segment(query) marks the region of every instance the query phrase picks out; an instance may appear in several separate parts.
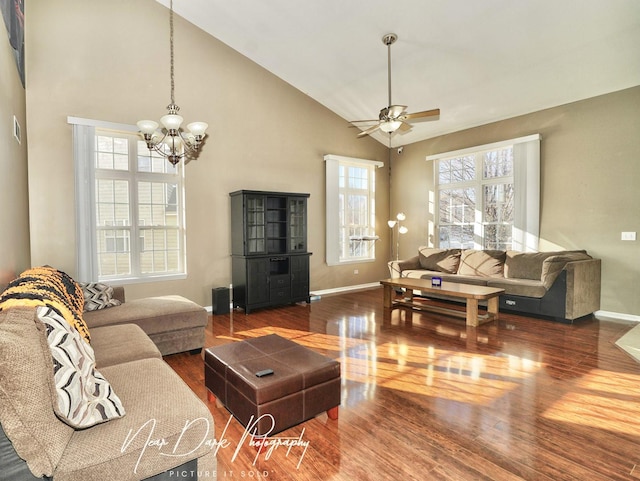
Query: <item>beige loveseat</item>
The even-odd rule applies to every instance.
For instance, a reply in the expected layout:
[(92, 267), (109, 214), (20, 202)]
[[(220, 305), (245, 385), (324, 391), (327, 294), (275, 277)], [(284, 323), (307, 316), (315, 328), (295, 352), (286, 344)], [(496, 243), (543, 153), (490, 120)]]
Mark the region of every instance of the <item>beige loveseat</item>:
[(391, 278), (405, 277), (430, 279), (435, 276), (444, 280), (506, 289), (500, 297), (500, 309), (549, 317), (562, 322), (569, 322), (591, 314), (600, 308), (601, 261), (590, 256), (584, 251), (568, 251), (529, 253), (495, 250), (453, 249), (437, 249), (422, 246), (416, 255), (409, 259), (388, 262)]
[[(23, 289), (21, 299), (2, 303), (0, 313), (0, 481), (28, 481), (39, 479), (61, 481), (207, 480), (216, 479), (215, 438), (213, 419), (207, 407), (162, 358), (161, 352), (138, 325), (129, 323), (91, 327), (85, 337), (82, 330), (66, 322), (68, 312), (78, 313), (65, 302), (48, 302), (45, 306), (32, 304), (31, 291)], [(52, 326), (51, 319), (58, 319), (63, 327), (60, 335)], [(61, 292), (73, 291), (73, 283), (66, 282)], [(115, 312), (113, 308), (104, 309), (105, 314)], [(94, 413), (90, 415), (75, 416), (79, 413)], [(60, 371), (65, 376), (60, 383)]]

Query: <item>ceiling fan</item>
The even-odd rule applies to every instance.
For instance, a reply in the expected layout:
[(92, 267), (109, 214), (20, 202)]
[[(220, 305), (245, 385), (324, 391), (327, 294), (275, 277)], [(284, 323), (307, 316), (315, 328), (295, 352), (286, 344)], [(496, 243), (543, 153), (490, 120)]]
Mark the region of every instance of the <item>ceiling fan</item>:
[(402, 132), (409, 130), (412, 126), (407, 122), (419, 119), (426, 119), (430, 118), (434, 119), (440, 115), (440, 109), (435, 109), (412, 113), (406, 113), (407, 106), (401, 105), (392, 105), (391, 100), (391, 45), (398, 39), (397, 35), (393, 33), (389, 33), (382, 37), (382, 42), (387, 46), (388, 52), (388, 100), (389, 106), (380, 110), (379, 119), (349, 121), (353, 126), (357, 127), (361, 124), (376, 122), (376, 124), (359, 133), (357, 137), (363, 137), (372, 133), (379, 129), (390, 134), (398, 130)]

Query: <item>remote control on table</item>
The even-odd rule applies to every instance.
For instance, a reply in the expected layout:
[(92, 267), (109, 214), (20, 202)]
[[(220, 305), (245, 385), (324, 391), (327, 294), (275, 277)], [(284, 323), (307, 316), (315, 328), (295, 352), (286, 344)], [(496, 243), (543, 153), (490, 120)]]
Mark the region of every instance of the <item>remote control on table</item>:
[(262, 377), (274, 374), (274, 371), (271, 369), (265, 369), (255, 373), (256, 376), (258, 377)]

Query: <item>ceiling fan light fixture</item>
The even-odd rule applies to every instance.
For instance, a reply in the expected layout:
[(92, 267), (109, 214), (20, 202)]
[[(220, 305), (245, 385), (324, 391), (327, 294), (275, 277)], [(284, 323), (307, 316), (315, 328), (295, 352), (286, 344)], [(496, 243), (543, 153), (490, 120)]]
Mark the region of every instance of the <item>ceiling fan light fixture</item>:
[(387, 121), (381, 122), (379, 126), (380, 130), (381, 130), (387, 133), (392, 133), (394, 132), (401, 126), (402, 122), (397, 120), (389, 120)]
[(363, 130), (358, 134), (358, 138), (373, 134), (377, 129), (390, 135), (400, 129), (403, 133), (412, 128), (409, 120), (430, 117), (434, 118), (440, 115), (439, 109), (434, 109), (427, 111), (407, 113), (407, 106), (403, 105), (393, 105), (391, 94), (391, 45), (397, 41), (398, 37), (395, 33), (390, 33), (382, 36), (382, 42), (387, 48), (388, 106), (380, 110), (379, 116), (379, 120), (375, 121), (371, 120), (355, 121), (350, 122), (355, 125), (360, 122), (377, 122), (376, 125), (371, 126)]

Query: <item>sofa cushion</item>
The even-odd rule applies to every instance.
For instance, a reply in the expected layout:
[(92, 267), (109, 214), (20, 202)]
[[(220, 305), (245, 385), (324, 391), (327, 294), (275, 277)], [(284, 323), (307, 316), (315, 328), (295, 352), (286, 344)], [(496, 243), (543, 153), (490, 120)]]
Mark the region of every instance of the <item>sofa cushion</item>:
[(140, 327), (134, 324), (120, 324), (122, 325), (104, 326), (91, 329), (92, 337), (91, 347), (93, 348), (96, 361), (96, 365), (99, 369), (116, 364), (137, 360), (151, 358), (156, 358), (161, 359), (162, 355), (154, 343), (144, 332)]
[[(208, 408), (179, 376), (164, 361), (157, 359), (145, 359), (107, 367), (102, 370), (127, 407), (127, 413), (125, 417), (95, 426), (87, 430), (76, 431), (59, 463), (56, 473), (55, 481), (116, 480), (143, 479), (180, 465), (191, 459), (212, 452), (215, 435), (213, 420)], [(198, 462), (198, 471), (212, 471), (214, 467), (205, 465)]]
[(457, 272), (460, 261), (461, 249), (436, 249), (423, 246), (418, 249), (420, 266), (421, 268), (433, 271), (444, 272), (453, 274)]
[(469, 276), (454, 274), (443, 273), (438, 271), (430, 271), (418, 269), (419, 270), (411, 270), (403, 271), (403, 277), (418, 279), (430, 279), (434, 277), (440, 277), (445, 282), (454, 282), (466, 284), (478, 285), (482, 286), (487, 285), (487, 278), (475, 276)]
[(44, 325), (37, 319), (34, 307), (14, 307), (0, 311), (0, 421), (5, 432), (19, 456), (26, 461), (30, 470), (36, 477), (51, 476), (74, 432), (73, 428), (60, 421), (54, 414), (52, 390), (52, 359), (46, 339)]
[(529, 252), (507, 251), (506, 256), (504, 272), (504, 277), (514, 279), (523, 279), (540, 280), (542, 273), (542, 265), (545, 259), (549, 257), (558, 254), (553, 252)]
[(484, 250), (464, 249), (461, 254), (460, 264), (457, 274), (464, 275), (486, 277), (503, 277), (504, 265), (506, 257), (506, 252), (501, 250)]
[(529, 279), (517, 279), (495, 278), (489, 278), (487, 284), (488, 287), (501, 288), (505, 290), (504, 294), (537, 298), (541, 298), (546, 294), (547, 290), (541, 281)]
[(81, 283), (80, 285), (82, 289), (84, 298), (84, 311), (90, 311), (103, 309), (120, 305), (121, 301), (114, 298), (114, 289), (112, 286), (102, 283), (95, 282), (91, 283)]
[(53, 394), (57, 400), (54, 404), (54, 410), (61, 420), (72, 427), (82, 429), (123, 416), (125, 411), (120, 400), (108, 382), (95, 367), (95, 358), (93, 350), (81, 337), (79, 333), (66, 322), (63, 317), (51, 308), (41, 306), (37, 308), (37, 317), (47, 328), (47, 340), (53, 360), (53, 372), (55, 389)]

